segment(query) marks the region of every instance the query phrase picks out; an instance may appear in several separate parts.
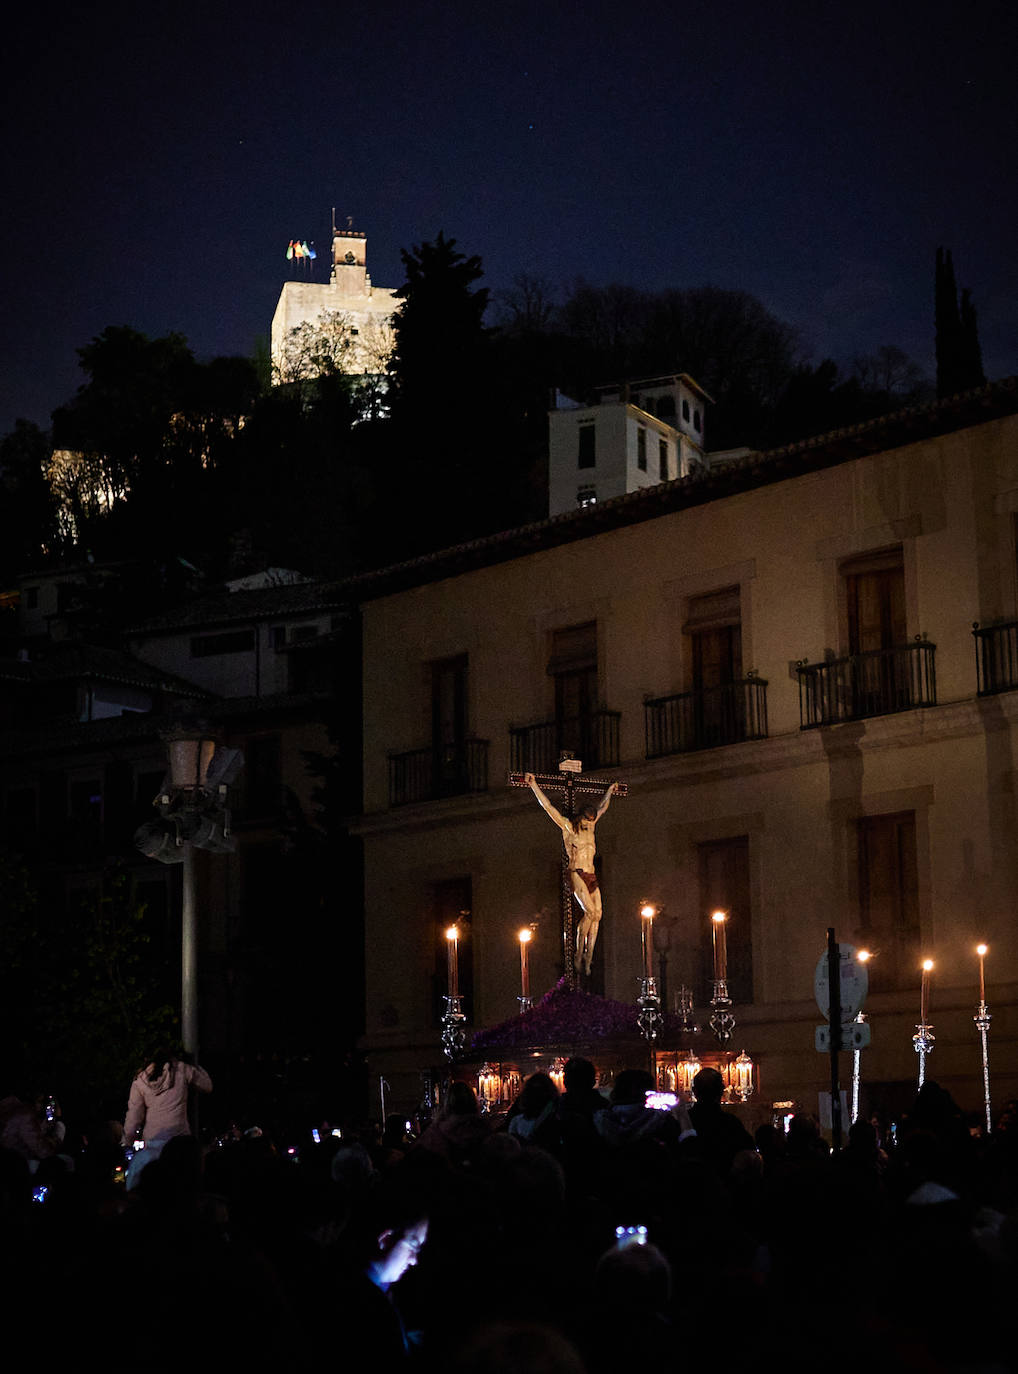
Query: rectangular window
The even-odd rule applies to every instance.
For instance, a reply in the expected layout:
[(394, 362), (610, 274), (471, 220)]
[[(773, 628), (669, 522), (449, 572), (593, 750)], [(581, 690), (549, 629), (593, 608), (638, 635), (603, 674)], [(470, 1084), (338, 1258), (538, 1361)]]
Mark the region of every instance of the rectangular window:
[(582, 759), (593, 761), (598, 754), (595, 716), (598, 700), (597, 629), (595, 621), (554, 631), (552, 638), (551, 655), (547, 671), (554, 680), (555, 700), (556, 746), (557, 751), (569, 750)]
[(716, 911), (726, 912), (727, 979), (728, 993), (734, 1003), (744, 1005), (753, 1001), (752, 927), (750, 899), (749, 836), (744, 835), (700, 844), (698, 848), (700, 914), (700, 938), (702, 981), (707, 1001), (711, 995), (713, 978), (713, 955), (712, 914)]
[(646, 430), (643, 426), (638, 426), (637, 431), (637, 465), (639, 470), (643, 471), (647, 471), (647, 439)]
[(659, 439), (658, 445), (659, 465), (659, 480), (663, 482), (668, 480), (669, 476), (668, 471), (668, 442), (664, 439)]
[(742, 676), (741, 611), (740, 588), (734, 587), (691, 599), (688, 606), (688, 618), (683, 628), (689, 639), (688, 680), (692, 695), (690, 706), (690, 721), (695, 747), (702, 748), (737, 742), (745, 737), (745, 698), (739, 686)]
[(457, 948), (458, 985), (462, 1008), (469, 1022), (473, 1022), (474, 979), (473, 975), (472, 906), (472, 878), (468, 875), (442, 881), (432, 886), (433, 940), (435, 955), (433, 982), (433, 1009), (434, 1021), (437, 1025), (446, 1009), (445, 998), (448, 992), (448, 971), (449, 941), (445, 932), (455, 924), (459, 933)]
[(596, 428), (594, 420), (579, 423), (578, 432), (578, 468), (591, 468), (595, 466), (596, 460), (595, 438)]
[(255, 645), (254, 629), (247, 629), (191, 638), (190, 653), (192, 657), (203, 657), (242, 652), (253, 650)]
[(432, 795), (458, 795), (467, 790), (467, 761), (466, 757), (468, 661), (467, 654), (431, 663), (431, 732), (432, 754)]
[(913, 811), (861, 818), (857, 824), (860, 925), (858, 942), (874, 953), (868, 968), (871, 989), (876, 992), (919, 985), (920, 934), (915, 815)]
[(855, 661), (851, 664), (847, 686), (849, 706), (852, 716), (861, 717), (908, 709), (913, 705), (914, 686), (907, 642), (904, 572), (902, 550), (897, 548), (842, 565), (847, 615), (848, 653)]
[(848, 653), (853, 655), (905, 645), (907, 637), (903, 556), (900, 548), (865, 559), (856, 560), (842, 567), (846, 593), (848, 628)]

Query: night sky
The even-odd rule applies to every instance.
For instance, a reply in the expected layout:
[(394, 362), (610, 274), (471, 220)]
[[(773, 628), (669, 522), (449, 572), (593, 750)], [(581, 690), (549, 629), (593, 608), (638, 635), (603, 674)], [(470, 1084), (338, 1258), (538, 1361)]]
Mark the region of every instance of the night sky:
[(565, 287), (578, 277), (650, 288), (710, 284), (748, 290), (798, 329), (813, 362), (897, 344), (933, 372), (932, 278), (936, 245), (952, 247), (959, 284), (973, 288), (988, 377), (1018, 374), (1018, 244), (1016, 202), (1018, 7), (1009, 0), (926, 0), (670, 3), (369, 3), (350, 5), (305, 4), (22, 6), (5, 22), (3, 280), (0, 434), (20, 415), (42, 424), (81, 382), (75, 351), (110, 324), (128, 324), (152, 336), (179, 331), (201, 357), (249, 352), (269, 328), (293, 236), (317, 241), (317, 280), (326, 279), (331, 209), (368, 234), (368, 266), (376, 285), (401, 284), (400, 249), (444, 231), (482, 259), (493, 291), (524, 271)]

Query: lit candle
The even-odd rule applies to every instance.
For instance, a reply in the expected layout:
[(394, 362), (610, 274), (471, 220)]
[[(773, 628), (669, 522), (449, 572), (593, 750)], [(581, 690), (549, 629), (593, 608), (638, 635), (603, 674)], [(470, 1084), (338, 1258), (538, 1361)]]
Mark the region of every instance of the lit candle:
[(921, 1024), (926, 1025), (928, 1006), (930, 975), (934, 965), (932, 960), (928, 959), (922, 963), (921, 996)]
[(455, 924), (446, 929), (448, 969), (448, 997), (458, 997), (458, 928)]
[(716, 911), (711, 915), (712, 925), (714, 967), (714, 981), (724, 981), (727, 977), (726, 924), (727, 918), (726, 913), (722, 911)]
[(523, 1001), (529, 1001), (530, 995), (529, 962), (528, 958), (529, 946), (533, 933), (530, 928), (522, 928), (519, 933), (521, 968), (521, 993)]
[(641, 907), (642, 927), (642, 939), (644, 970), (644, 978), (650, 980), (653, 976), (653, 924), (656, 908), (650, 904), (646, 904)]
[(980, 994), (980, 1004), (985, 1006), (984, 958), (988, 951), (988, 946), (982, 942), (976, 948), (976, 952), (979, 958)]

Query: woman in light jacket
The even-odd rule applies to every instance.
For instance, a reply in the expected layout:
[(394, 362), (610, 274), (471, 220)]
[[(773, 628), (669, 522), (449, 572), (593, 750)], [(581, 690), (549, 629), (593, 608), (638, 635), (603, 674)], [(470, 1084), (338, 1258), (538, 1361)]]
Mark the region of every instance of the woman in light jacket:
[[(180, 1061), (171, 1052), (164, 1050), (156, 1054), (132, 1081), (124, 1130), (125, 1143), (130, 1149), (138, 1138), (144, 1139), (143, 1159), (146, 1163), (156, 1157), (167, 1141), (175, 1136), (191, 1134), (187, 1113), (189, 1088), (192, 1084), (199, 1092), (212, 1092), (212, 1082), (207, 1072), (200, 1067)], [(141, 1161), (131, 1172), (135, 1176), (141, 1165)]]

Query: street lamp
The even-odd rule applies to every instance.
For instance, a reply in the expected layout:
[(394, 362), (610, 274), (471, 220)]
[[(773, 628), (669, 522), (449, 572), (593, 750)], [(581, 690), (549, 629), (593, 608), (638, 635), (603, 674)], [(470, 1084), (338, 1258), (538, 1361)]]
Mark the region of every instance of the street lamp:
[(167, 864), (182, 863), (181, 1018), (181, 1032), (184, 1048), (197, 1062), (198, 1039), (197, 976), (197, 919), (193, 851), (196, 847), (219, 853), (233, 852), (236, 846), (230, 831), (228, 804), (229, 786), (236, 780), (244, 764), (242, 751), (220, 745), (215, 735), (199, 722), (178, 724), (161, 735), (167, 748), (169, 771), (154, 802), (159, 818), (139, 826), (134, 837), (135, 846), (147, 856)]

